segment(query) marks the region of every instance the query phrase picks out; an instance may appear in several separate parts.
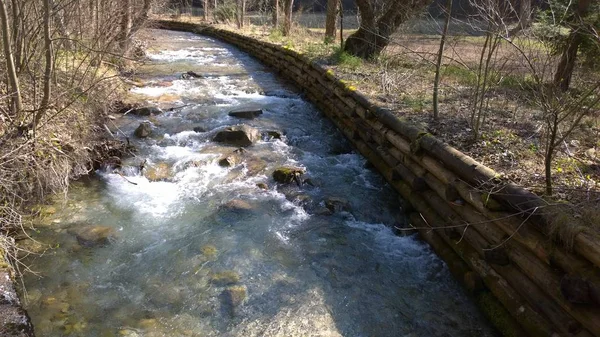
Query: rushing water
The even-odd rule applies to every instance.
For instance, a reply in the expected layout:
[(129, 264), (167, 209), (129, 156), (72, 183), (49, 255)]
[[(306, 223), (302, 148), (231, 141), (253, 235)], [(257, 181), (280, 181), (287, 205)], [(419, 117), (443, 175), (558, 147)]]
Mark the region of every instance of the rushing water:
[[(413, 236), (396, 237), (391, 228), (403, 222), (397, 194), (353, 151), (339, 132), (315, 108), (265, 67), (238, 50), (211, 39), (185, 33), (151, 30), (149, 61), (137, 75), (144, 85), (132, 90), (133, 97), (166, 108), (177, 108), (155, 117), (124, 116), (115, 123), (139, 150), (136, 156), (126, 160), (120, 174), (111, 170), (98, 172), (97, 177), (75, 183), (66, 200), (57, 202), (56, 212), (39, 224), (35, 239), (54, 248), (28, 260), (36, 274), (25, 277), (27, 308), (39, 336), (487, 336), (495, 334), (431, 249)], [(267, 137), (247, 149), (244, 162), (230, 168), (219, 167), (218, 159), (236, 149), (211, 142), (216, 130), (243, 122), (227, 115), (230, 110), (241, 107), (261, 108), (265, 111), (259, 118), (244, 122), (263, 131), (279, 131), (284, 135), (280, 140)], [(270, 176), (274, 169), (284, 164), (305, 168), (312, 184), (277, 186)], [(117, 233), (108, 244), (89, 247), (75, 237), (76, 229), (91, 225), (108, 226)], [(137, 168), (146, 159), (146, 170), (163, 165), (170, 172), (164, 181), (149, 181)], [(153, 123), (153, 136), (142, 140), (132, 137), (133, 130), (145, 119)], [(348, 203), (328, 215), (323, 201), (332, 197)], [(180, 74), (190, 70), (203, 74), (204, 78), (183, 80)], [(257, 183), (269, 184), (268, 191), (257, 187)], [(205, 132), (192, 131), (200, 126)]]

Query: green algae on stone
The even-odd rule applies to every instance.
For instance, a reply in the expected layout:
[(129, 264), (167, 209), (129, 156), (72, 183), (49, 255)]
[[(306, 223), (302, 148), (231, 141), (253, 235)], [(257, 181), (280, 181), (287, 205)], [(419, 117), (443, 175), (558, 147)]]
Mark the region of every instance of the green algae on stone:
[(305, 173), (305, 169), (296, 167), (278, 167), (272, 174), (273, 178), (276, 182), (284, 184), (291, 183), (294, 181), (299, 182), (299, 177)]
[(230, 271), (225, 271), (214, 273), (210, 275), (210, 282), (213, 284), (220, 286), (224, 286), (234, 284), (239, 282), (240, 281), (240, 277), (238, 273), (234, 271), (228, 270)]
[(200, 251), (203, 256), (209, 259), (212, 259), (216, 257), (218, 252), (217, 248), (213, 245), (212, 245), (208, 244), (210, 245), (205, 245), (200, 248)]

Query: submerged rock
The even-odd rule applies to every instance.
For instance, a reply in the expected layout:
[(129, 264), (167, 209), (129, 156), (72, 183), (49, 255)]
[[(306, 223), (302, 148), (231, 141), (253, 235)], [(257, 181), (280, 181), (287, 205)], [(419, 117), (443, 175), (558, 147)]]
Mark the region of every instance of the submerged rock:
[(268, 190), (269, 188), (269, 186), (265, 183), (257, 183), (256, 186), (261, 189), (264, 190)]
[(345, 199), (337, 197), (327, 197), (324, 202), (326, 207), (329, 211), (333, 213), (343, 211), (348, 211), (350, 210), (350, 206), (349, 202)]
[(219, 159), (218, 164), (219, 166), (224, 167), (230, 167), (235, 166), (240, 160), (238, 159), (240, 158), (235, 155), (229, 155)]
[(169, 165), (163, 161), (159, 163), (150, 167), (145, 170), (145, 176), (148, 180), (152, 182), (161, 181), (167, 181), (171, 179), (173, 175), (173, 173)]
[(229, 127), (217, 133), (213, 140), (213, 141), (227, 144), (242, 147), (247, 147), (260, 140), (260, 132), (256, 129), (252, 127), (245, 125), (235, 126)]
[(234, 286), (229, 287), (223, 291), (222, 296), (223, 296), (224, 304), (233, 308), (240, 306), (246, 300), (247, 294), (247, 290), (246, 286), (242, 285)]
[(243, 110), (233, 110), (228, 113), (228, 115), (233, 117), (245, 119), (252, 119), (256, 118), (260, 115), (264, 113), (262, 109), (245, 109)]
[(183, 79), (189, 80), (190, 79), (194, 79), (203, 78), (204, 76), (193, 71), (187, 71), (187, 72), (182, 74), (181, 77)]
[(268, 131), (264, 132), (264, 137), (268, 139), (281, 139), (282, 137), (282, 133), (278, 131), (276, 131), (270, 130), (272, 131)]
[(110, 243), (110, 241), (116, 239), (116, 234), (115, 230), (111, 227), (105, 226), (98, 226), (91, 225), (70, 229), (69, 232), (75, 236), (80, 244), (87, 247), (98, 246), (102, 246)]
[(225, 271), (214, 273), (210, 275), (210, 282), (215, 285), (219, 286), (223, 286), (230, 285), (240, 282), (240, 278), (239, 274), (234, 271), (229, 270), (231, 271)]
[(295, 181), (298, 185), (302, 185), (300, 178), (305, 172), (305, 169), (296, 167), (278, 167), (273, 173), (273, 177), (275, 181), (279, 183), (286, 184), (291, 183)]
[(149, 116), (161, 114), (164, 112), (159, 108), (157, 107), (141, 107), (139, 108), (134, 108), (129, 110), (129, 114), (135, 115), (138, 116)]
[(139, 138), (145, 138), (149, 137), (152, 133), (152, 127), (150, 123), (148, 122), (142, 122), (134, 132), (134, 135)]
[(223, 209), (236, 212), (245, 211), (249, 211), (253, 209), (253, 206), (249, 204), (249, 203), (243, 200), (239, 199), (234, 199), (226, 203), (221, 206), (222, 208)]
[(213, 259), (217, 256), (218, 252), (217, 248), (213, 245), (212, 245), (208, 244), (210, 245), (205, 245), (200, 248), (200, 251), (203, 256), (209, 259)]
[(247, 171), (248, 176), (252, 176), (256, 175), (264, 170), (267, 166), (267, 165), (266, 161), (256, 157), (250, 157), (252, 158), (248, 158), (245, 162), (245, 164)]
[(41, 254), (45, 252), (45, 251), (51, 247), (38, 241), (29, 238), (22, 240), (18, 241), (18, 245), (19, 249), (18, 253), (19, 257), (23, 257), (32, 254)]

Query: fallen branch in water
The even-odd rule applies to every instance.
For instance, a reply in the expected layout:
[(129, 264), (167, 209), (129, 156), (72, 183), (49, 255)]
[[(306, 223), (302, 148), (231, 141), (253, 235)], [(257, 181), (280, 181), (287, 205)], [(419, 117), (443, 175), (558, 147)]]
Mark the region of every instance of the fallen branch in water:
[(123, 178), (123, 179), (129, 183), (137, 186), (138, 184), (134, 182), (131, 181), (124, 176), (123, 173), (116, 171), (118, 172), (114, 172), (117, 174)]

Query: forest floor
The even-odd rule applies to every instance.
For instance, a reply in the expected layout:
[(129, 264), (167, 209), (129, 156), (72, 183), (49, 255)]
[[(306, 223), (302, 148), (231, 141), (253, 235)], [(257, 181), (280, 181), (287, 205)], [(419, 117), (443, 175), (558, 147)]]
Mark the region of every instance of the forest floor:
[[(340, 51), (340, 42), (324, 43), (324, 29), (297, 27), (288, 38), (268, 26), (248, 25), (240, 30), (232, 25), (220, 24), (215, 26), (295, 50), (333, 71), (336, 76), (386, 108), (424, 128), (430, 133), (496, 171), (501, 175), (541, 196), (545, 194), (544, 156), (545, 152), (544, 118), (527, 85), (528, 77), (525, 64), (515, 49), (506, 44), (500, 44), (492, 66), (498, 69), (487, 94), (479, 135), (475, 141), (472, 122), (474, 89), (477, 81), (476, 70), (485, 38), (474, 36), (451, 36), (446, 45), (440, 85), (439, 118), (435, 120), (432, 113), (432, 97), (436, 57), (439, 46), (439, 36), (408, 33), (395, 34), (393, 42), (376, 60), (364, 61)], [(547, 200), (567, 202), (576, 206), (577, 212), (595, 228), (600, 221), (600, 108), (595, 108), (589, 113), (559, 147), (553, 161), (552, 171), (554, 195)], [(578, 73), (575, 77), (581, 81), (598, 81), (600, 73)], [(348, 36), (353, 30), (346, 30), (344, 36)]]

